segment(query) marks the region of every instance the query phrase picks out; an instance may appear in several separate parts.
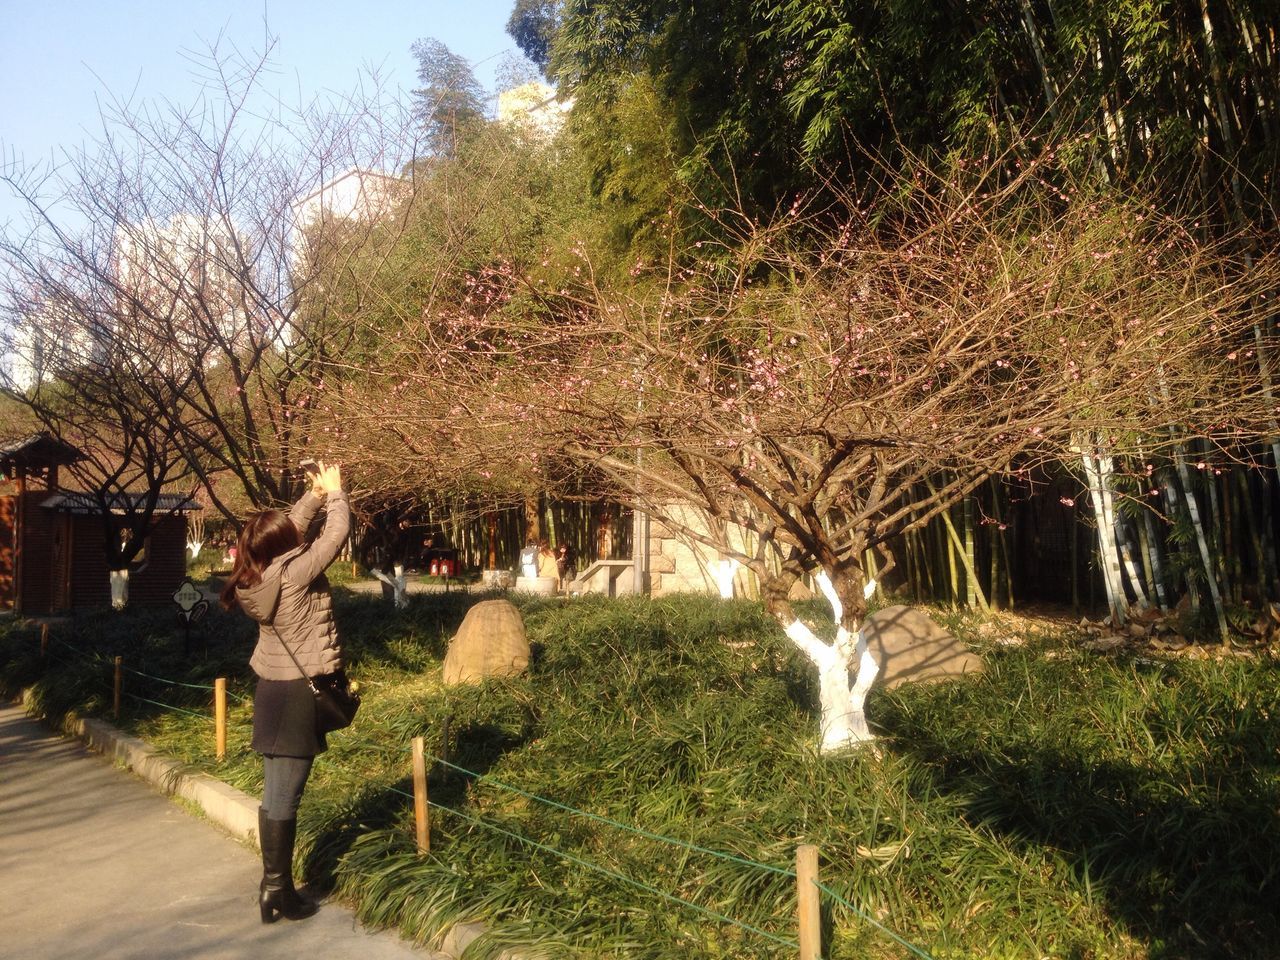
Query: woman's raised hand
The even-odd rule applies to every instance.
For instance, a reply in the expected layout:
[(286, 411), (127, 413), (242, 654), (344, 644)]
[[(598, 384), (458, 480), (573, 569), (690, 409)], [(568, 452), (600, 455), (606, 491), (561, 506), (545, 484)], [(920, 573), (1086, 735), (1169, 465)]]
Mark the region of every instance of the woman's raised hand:
[(317, 461), (318, 469), (312, 489), (317, 493), (325, 493), (340, 490), (342, 485), (340, 465), (336, 464), (327, 464), (322, 461)]

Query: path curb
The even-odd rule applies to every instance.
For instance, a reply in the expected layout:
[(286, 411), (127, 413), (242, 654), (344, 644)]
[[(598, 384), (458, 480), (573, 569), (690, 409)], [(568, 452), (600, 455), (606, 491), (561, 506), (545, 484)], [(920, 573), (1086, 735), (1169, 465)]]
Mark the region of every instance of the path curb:
[[(106, 722), (69, 713), (61, 726), (62, 732), (80, 739), (89, 748), (102, 754), (158, 788), (166, 796), (179, 798), (195, 805), (212, 821), (237, 839), (249, 841), (258, 846), (258, 816), (259, 800), (207, 774), (193, 770), (181, 762), (165, 756), (144, 741), (130, 736)], [(460, 960), (467, 947), (487, 931), (485, 924), (461, 920), (446, 931), (437, 950), (454, 960)], [(28, 714), (50, 722), (39, 710), (32, 689), (26, 688), (21, 691), (20, 702)], [(508, 949), (498, 954), (499, 960), (525, 960), (523, 955)]]

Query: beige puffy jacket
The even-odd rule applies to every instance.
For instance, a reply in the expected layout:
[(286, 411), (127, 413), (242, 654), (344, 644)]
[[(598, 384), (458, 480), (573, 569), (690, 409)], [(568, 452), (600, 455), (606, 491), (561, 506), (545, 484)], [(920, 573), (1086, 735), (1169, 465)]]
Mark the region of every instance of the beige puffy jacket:
[(263, 572), (263, 579), (251, 588), (238, 588), (235, 597), (245, 612), (260, 624), (259, 638), (249, 662), (260, 679), (288, 680), (301, 678), (298, 667), (283, 646), (286, 642), (308, 677), (331, 673), (344, 666), (334, 620), (329, 585), (324, 572), (338, 554), (349, 531), (350, 515), (345, 491), (333, 491), (326, 496), (307, 492), (293, 507), (289, 516), (305, 537), (322, 504), (327, 508), (322, 528), (316, 537), (274, 559)]

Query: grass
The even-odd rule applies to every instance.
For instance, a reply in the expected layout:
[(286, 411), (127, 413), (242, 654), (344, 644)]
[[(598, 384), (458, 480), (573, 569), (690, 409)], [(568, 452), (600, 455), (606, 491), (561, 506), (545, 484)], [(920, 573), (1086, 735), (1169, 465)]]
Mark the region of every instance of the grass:
[[(649, 958), (793, 956), (795, 883), (788, 875), (797, 843), (820, 846), (828, 958), (919, 956), (876, 925), (889, 929), (930, 957), (1182, 958), (1274, 956), (1280, 877), (1280, 683), (1274, 656), (1196, 660), (1082, 652), (1069, 636), (1041, 635), (1016, 648), (988, 643), (975, 619), (953, 619), (948, 626), (983, 650), (989, 670), (963, 682), (874, 693), (868, 713), (884, 737), (881, 755), (818, 756), (813, 674), (757, 604), (688, 597), (659, 600), (518, 599), (536, 654), (527, 677), (445, 689), (439, 660), (475, 595), (415, 594), (403, 613), (377, 598), (338, 592), (338, 622), (366, 701), (354, 728), (332, 736), (303, 801), (301, 854), (309, 880), (350, 900), (364, 919), (430, 941), (459, 919), (483, 919), (494, 931), (476, 957), (519, 943), (525, 955)], [(248, 746), (252, 682), (246, 664), (254, 636), (245, 618), (214, 613), (196, 629), (195, 657), (187, 663), (171, 611), (85, 617), (55, 629), (54, 660), (41, 664), (35, 628), (15, 620), (0, 628), (0, 674), (7, 689), (34, 684), (45, 711), (110, 714), (110, 658), (119, 653), (133, 670), (193, 685), (179, 688), (129, 672), (126, 690), (205, 716), (178, 713), (128, 698), (122, 725), (167, 752), (254, 794), (261, 789), (260, 763)], [(409, 743), (418, 734), (448, 763), (431, 767), (432, 853), (420, 857), (413, 842)], [(214, 762), (206, 685), (228, 675), (233, 700), (228, 760)], [(609, 820), (681, 842), (677, 846), (613, 826)]]

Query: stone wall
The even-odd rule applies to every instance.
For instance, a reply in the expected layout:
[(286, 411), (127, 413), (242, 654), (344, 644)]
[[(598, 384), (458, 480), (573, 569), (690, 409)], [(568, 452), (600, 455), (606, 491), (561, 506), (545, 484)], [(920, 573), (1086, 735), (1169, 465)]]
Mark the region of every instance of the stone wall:
[[(654, 597), (681, 592), (691, 592), (715, 595), (719, 592), (714, 572), (721, 559), (717, 550), (679, 532), (681, 526), (703, 531), (711, 529), (704, 513), (693, 506), (672, 505), (664, 511), (672, 522), (666, 523), (653, 516), (648, 523), (648, 558), (649, 592)], [(734, 579), (734, 596), (758, 596), (754, 575), (740, 568)], [(752, 535), (738, 527), (731, 527), (729, 535), (733, 547), (744, 547)]]

